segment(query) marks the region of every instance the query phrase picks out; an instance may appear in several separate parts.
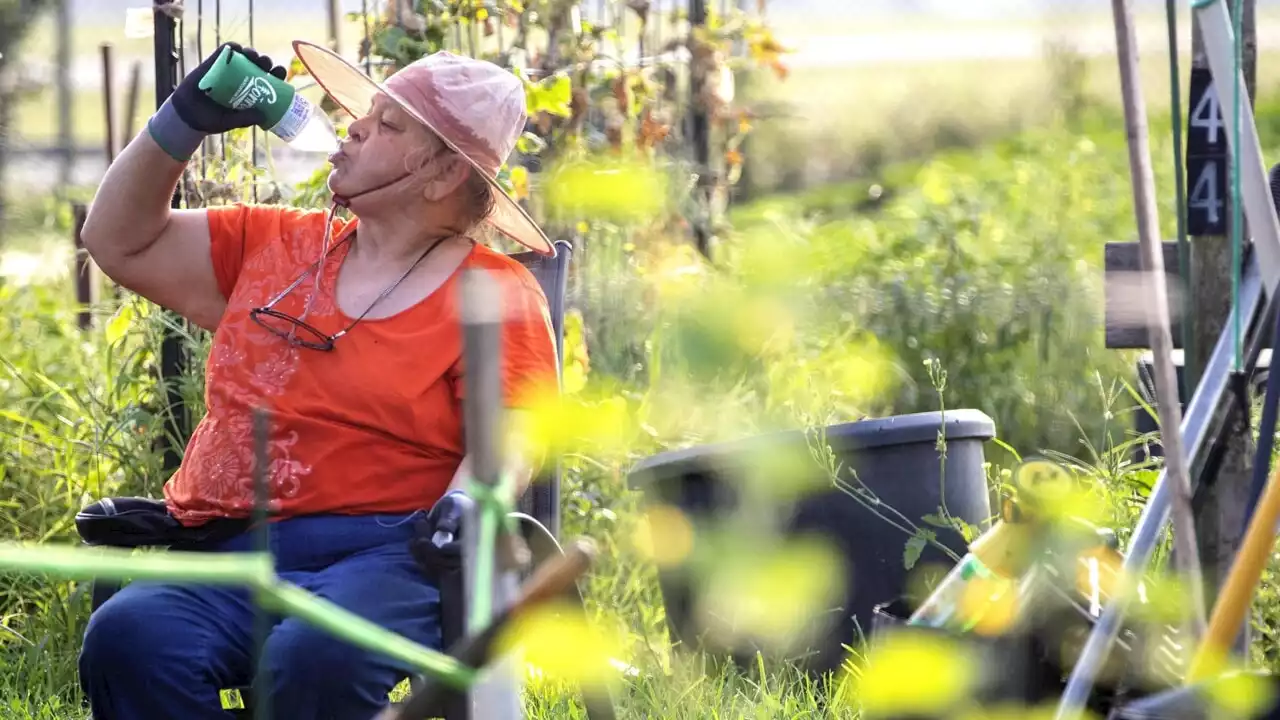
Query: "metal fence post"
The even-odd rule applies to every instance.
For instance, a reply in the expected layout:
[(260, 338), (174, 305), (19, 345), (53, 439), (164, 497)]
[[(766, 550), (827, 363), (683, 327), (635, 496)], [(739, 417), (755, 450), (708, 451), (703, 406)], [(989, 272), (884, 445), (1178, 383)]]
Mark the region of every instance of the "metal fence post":
[[(187, 359), (182, 337), (174, 330), (166, 329), (161, 343), (160, 381), (169, 385), (165, 388), (166, 409), (172, 416), (172, 436), (164, 434), (161, 441), (164, 445), (164, 466), (167, 471), (175, 470), (180, 464), (185, 440), (189, 435), (189, 421), (179, 385), (174, 381), (186, 371)], [(163, 7), (158, 6), (153, 10), (154, 28), (155, 98), (157, 110), (175, 90), (179, 80), (178, 72), (179, 58), (176, 48), (176, 20)], [(171, 208), (179, 208), (181, 204), (180, 189), (175, 189), (171, 202)], [(180, 317), (165, 311), (173, 323), (184, 323)]]

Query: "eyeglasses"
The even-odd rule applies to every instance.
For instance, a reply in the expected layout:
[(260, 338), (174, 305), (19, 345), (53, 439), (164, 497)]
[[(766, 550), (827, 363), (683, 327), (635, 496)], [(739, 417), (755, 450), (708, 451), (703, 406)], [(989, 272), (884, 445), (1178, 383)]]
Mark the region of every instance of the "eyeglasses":
[[(322, 351), (331, 351), (337, 339), (345, 335), (369, 313), (374, 306), (394, 290), (431, 251), (447, 238), (441, 238), (428, 247), (400, 277), (383, 291), (361, 314), (346, 327), (333, 334), (327, 334), (304, 320), (274, 308), (274, 306), (301, 284), (308, 274), (315, 272), (328, 254), (348, 240), (344, 238), (325, 253), (286, 288), (265, 305), (254, 308), (250, 311), (250, 318), (260, 326), (295, 346)], [(312, 297), (318, 290), (318, 281)]]

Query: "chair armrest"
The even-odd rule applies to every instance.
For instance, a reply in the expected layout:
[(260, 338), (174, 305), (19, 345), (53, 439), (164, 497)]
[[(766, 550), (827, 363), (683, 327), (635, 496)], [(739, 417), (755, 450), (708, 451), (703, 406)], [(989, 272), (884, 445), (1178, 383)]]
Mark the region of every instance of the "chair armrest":
[(92, 545), (131, 548), (161, 546), (188, 546), (230, 537), (245, 531), (249, 528), (248, 520), (230, 519), (214, 521), (195, 527), (186, 527), (170, 515), (163, 500), (140, 497), (104, 498), (85, 507), (76, 514), (75, 523), (77, 531), (86, 544)]

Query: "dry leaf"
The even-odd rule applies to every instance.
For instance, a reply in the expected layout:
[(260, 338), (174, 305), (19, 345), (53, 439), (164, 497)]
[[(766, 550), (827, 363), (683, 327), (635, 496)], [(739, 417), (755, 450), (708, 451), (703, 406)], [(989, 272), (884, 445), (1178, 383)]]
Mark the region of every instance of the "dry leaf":
[(583, 123), (588, 112), (590, 103), (588, 94), (586, 88), (577, 85), (572, 91), (570, 103), (570, 127), (576, 130)]
[(624, 72), (615, 79), (612, 86), (612, 93), (617, 103), (618, 109), (624, 116), (628, 114), (631, 104), (630, 76)]
[(643, 110), (637, 142), (638, 146), (645, 149), (654, 147), (665, 140), (670, 131), (670, 125), (654, 117), (655, 113), (649, 108)]
[(781, 55), (791, 52), (791, 49), (782, 44), (769, 30), (765, 29), (749, 34), (748, 43), (750, 56), (759, 64), (770, 67), (780, 79), (785, 79), (789, 73), (789, 69), (781, 62)]
[(298, 76), (303, 76), (308, 74), (307, 68), (298, 57), (294, 57), (290, 62), (287, 70), (286, 79), (286, 83)]

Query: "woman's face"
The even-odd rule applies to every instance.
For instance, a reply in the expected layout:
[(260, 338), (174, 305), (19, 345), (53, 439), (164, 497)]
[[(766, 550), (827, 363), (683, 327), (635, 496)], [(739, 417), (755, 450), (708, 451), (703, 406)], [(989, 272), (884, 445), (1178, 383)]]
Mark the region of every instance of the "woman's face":
[(451, 176), (458, 175), (454, 167), (467, 165), (451, 152), (437, 136), (384, 95), (380, 94), (375, 97), (371, 111), (350, 124), (347, 138), (340, 149), (329, 158), (333, 168), (328, 179), (329, 190), (338, 195), (351, 196), (370, 191), (396, 181), (411, 172), (417, 177), (394, 185), (378, 195), (399, 203), (407, 200), (409, 195), (428, 200), (438, 200), (452, 190)]

